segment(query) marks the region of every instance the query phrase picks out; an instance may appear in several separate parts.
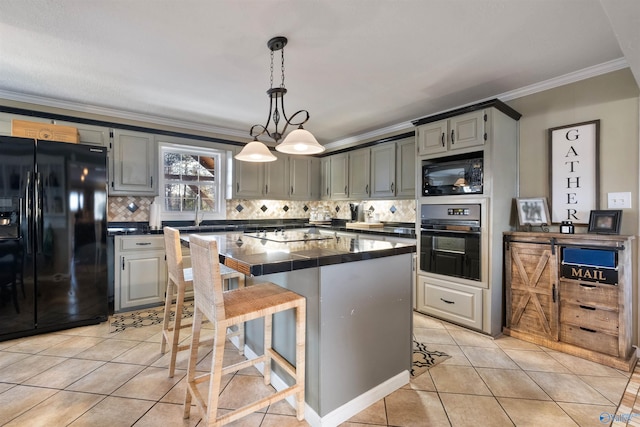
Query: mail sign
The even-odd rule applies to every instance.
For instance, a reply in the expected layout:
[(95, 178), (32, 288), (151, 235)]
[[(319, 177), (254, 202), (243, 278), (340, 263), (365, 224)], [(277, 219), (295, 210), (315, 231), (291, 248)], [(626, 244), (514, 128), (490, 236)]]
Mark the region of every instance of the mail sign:
[(561, 277), (563, 278), (588, 282), (595, 282), (605, 284), (618, 285), (618, 271), (614, 269), (601, 268), (588, 266), (565, 264), (561, 264)]

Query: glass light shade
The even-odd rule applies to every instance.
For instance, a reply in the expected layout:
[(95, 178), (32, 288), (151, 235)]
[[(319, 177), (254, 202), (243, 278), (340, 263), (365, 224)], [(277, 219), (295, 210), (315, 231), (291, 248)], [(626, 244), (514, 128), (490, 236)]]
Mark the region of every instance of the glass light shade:
[(290, 154), (306, 155), (313, 154), (317, 154), (325, 151), (325, 147), (319, 144), (313, 135), (308, 131), (302, 128), (299, 128), (289, 133), (282, 142), (276, 146), (276, 150), (283, 153)]
[(266, 145), (256, 139), (256, 140), (250, 142), (244, 146), (240, 153), (234, 156), (236, 160), (251, 162), (269, 162), (277, 160), (277, 157), (272, 153), (270, 151)]

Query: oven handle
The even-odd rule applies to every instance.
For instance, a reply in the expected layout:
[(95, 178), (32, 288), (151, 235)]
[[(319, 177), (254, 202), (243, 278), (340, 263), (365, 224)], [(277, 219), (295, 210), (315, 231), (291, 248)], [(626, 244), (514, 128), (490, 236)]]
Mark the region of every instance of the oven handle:
[(468, 230), (470, 231), (462, 230), (449, 230), (433, 229), (429, 229), (421, 228), (421, 233), (431, 234), (436, 235), (457, 234), (470, 235), (468, 234), (480, 235), (482, 231), (483, 230)]

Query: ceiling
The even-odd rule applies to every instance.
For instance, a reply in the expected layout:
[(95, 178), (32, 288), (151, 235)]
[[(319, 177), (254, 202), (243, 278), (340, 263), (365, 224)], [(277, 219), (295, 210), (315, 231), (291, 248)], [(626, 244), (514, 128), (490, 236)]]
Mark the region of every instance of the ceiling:
[[(268, 115), (269, 61), (268, 39), (282, 34), (290, 39), (285, 49), (286, 107), (289, 114), (304, 108), (312, 115), (306, 126), (323, 145), (336, 146), (380, 133), (407, 128), (413, 119), (498, 96), (502, 99), (630, 66), (636, 81), (640, 81), (640, 8), (637, 0), (185, 0), (88, 1), (84, 0), (0, 0), (0, 98), (214, 132), (230, 136), (247, 136), (251, 124), (265, 124)], [(274, 86), (280, 83), (279, 56), (275, 57)]]

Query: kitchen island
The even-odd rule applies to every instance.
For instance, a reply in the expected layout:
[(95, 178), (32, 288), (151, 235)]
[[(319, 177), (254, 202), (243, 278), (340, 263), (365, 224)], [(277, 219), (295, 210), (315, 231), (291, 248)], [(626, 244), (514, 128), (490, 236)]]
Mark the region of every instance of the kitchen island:
[[(337, 425), (409, 382), (412, 353), (412, 261), (416, 244), (369, 239), (363, 235), (348, 237), (288, 230), (283, 232), (233, 233), (203, 233), (198, 235), (217, 241), (221, 262), (245, 273), (247, 285), (269, 281), (305, 296), (307, 300), (306, 363), (306, 418), (311, 426), (332, 426)], [(290, 361), (295, 362), (293, 313), (285, 313), (274, 318), (273, 346)], [(246, 323), (245, 355), (262, 354), (262, 321)], [(287, 376), (275, 369), (278, 380), (287, 381)], [(183, 233), (183, 242), (188, 245), (189, 236)]]

